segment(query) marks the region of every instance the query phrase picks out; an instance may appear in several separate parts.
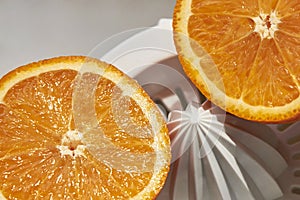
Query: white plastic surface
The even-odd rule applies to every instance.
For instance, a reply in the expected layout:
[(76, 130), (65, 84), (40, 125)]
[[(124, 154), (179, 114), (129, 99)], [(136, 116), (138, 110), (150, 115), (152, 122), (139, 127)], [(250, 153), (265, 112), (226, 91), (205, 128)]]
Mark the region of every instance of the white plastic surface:
[[(177, 59), (172, 37), (171, 19), (162, 19), (156, 27), (140, 31), (131, 37), (126, 38), (121, 44), (116, 46), (110, 51), (98, 57), (115, 65), (137, 80), (146, 90), (154, 100), (159, 100), (165, 114), (169, 113), (169, 125), (175, 122), (178, 126), (171, 126), (170, 131), (172, 142), (173, 159), (170, 173), (165, 186), (157, 199), (161, 200), (166, 199), (179, 200), (183, 199), (226, 200), (235, 199), (276, 200), (293, 200), (300, 199), (300, 122), (289, 125), (275, 125), (261, 124), (240, 119), (227, 113), (226, 120), (221, 123), (212, 120), (203, 127), (192, 126), (189, 122), (199, 118), (194, 114), (202, 107), (186, 107), (188, 103), (204, 101), (202, 97), (197, 92), (192, 84), (188, 83), (186, 78), (180, 69), (180, 65)], [(223, 125), (223, 130), (220, 135), (211, 133), (215, 133)], [(209, 145), (212, 141), (216, 141), (213, 147)], [(172, 62), (161, 62), (166, 60), (172, 60)], [(201, 152), (205, 152), (205, 156), (201, 156)], [(97, 54), (97, 48), (92, 54)], [(182, 113), (185, 117), (179, 117)], [(176, 73), (167, 73), (172, 71)], [(182, 87), (184, 82), (186, 86)]]

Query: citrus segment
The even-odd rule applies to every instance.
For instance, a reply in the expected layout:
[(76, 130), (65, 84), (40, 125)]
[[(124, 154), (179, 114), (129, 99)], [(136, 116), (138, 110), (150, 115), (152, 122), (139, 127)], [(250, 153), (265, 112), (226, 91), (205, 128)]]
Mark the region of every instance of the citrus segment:
[(285, 65), (296, 80), (298, 87), (300, 84), (300, 37), (296, 37), (288, 35), (279, 31), (276, 36), (276, 43), (285, 61)]
[(57, 71), (52, 71), (47, 73), (43, 73), (38, 76), (29, 78), (21, 81), (13, 86), (7, 93), (4, 100), (11, 108), (23, 114), (27, 118), (36, 122), (43, 126), (61, 133), (66, 132), (69, 124), (71, 113), (71, 106), (72, 90), (69, 89), (72, 87), (72, 83), (70, 80), (74, 79), (76, 75), (76, 71), (63, 71), (59, 70)]
[(298, 1), (296, 0), (291, 1), (289, 0), (279, 0), (276, 7), (276, 11), (278, 12), (278, 16), (282, 18), (284, 18), (291, 15), (291, 14), (295, 14), (299, 13), (300, 9), (300, 5)]
[[(251, 16), (258, 15), (258, 2), (256, 1), (247, 0), (243, 1), (235, 0), (213, 0), (209, 1), (205, 0), (199, 0), (195, 1), (191, 1), (190, 0), (191, 4), (190, 8), (193, 14), (205, 13), (208, 14), (223, 14), (239, 16)], [(188, 0), (186, 4), (189, 4)]]
[(277, 5), (279, 1), (277, 0), (258, 0), (259, 9), (260, 13), (270, 13), (275, 10)]
[(245, 89), (243, 95), (243, 100), (247, 103), (251, 105), (258, 106), (260, 105), (268, 107), (274, 107), (283, 106), (291, 102), (299, 97), (299, 92), (297, 86), (294, 81), (293, 77), (285, 65), (283, 58), (281, 54), (278, 50), (274, 40), (264, 40), (260, 43), (259, 52), (258, 50), (256, 61), (253, 65), (245, 86)]
[[(201, 47), (205, 48), (206, 52), (209, 53), (227, 45), (244, 37), (250, 34), (253, 26), (253, 22), (247, 18), (243, 18), (232, 16), (215, 14), (213, 15), (206, 15), (196, 14), (198, 15), (193, 15), (189, 18), (189, 22), (188, 27), (189, 36), (193, 41), (197, 41)], [(231, 31), (236, 34), (226, 34)]]
[(278, 25), (278, 29), (281, 30), (277, 32), (280, 32), (284, 33), (288, 36), (298, 38), (300, 37), (300, 28), (297, 23), (300, 17), (300, 10), (299, 13), (292, 14), (288, 16), (281, 19), (281, 23)]
[[(1, 78), (0, 84), (0, 194), (7, 199), (26, 199), (30, 198), (45, 199), (153, 199), (162, 187), (169, 168), (170, 156), (170, 145), (166, 127), (163, 119), (155, 105), (137, 83), (112, 66), (97, 60), (85, 57), (61, 57), (46, 60), (20, 67)], [(128, 113), (116, 112), (114, 106), (118, 106)], [(126, 120), (120, 121), (120, 115)], [(127, 128), (121, 123), (128, 123)]]
[[(38, 190), (36, 188), (41, 185), (43, 187), (47, 186), (45, 183), (46, 180), (51, 178), (51, 171), (54, 175), (58, 170), (60, 174), (64, 174), (67, 172), (59, 171), (68, 167), (68, 162), (57, 163), (53, 156), (54, 155), (58, 156), (60, 152), (56, 149), (37, 149), (33, 148), (29, 151), (21, 152), (17, 155), (11, 155), (10, 157), (2, 158), (0, 161), (1, 165), (1, 176), (0, 180), (2, 184), (1, 185), (1, 190), (3, 195), (8, 199), (25, 199), (31, 196), (37, 195)], [(66, 190), (72, 187), (67, 187), (61, 185), (61, 192), (62, 190), (62, 186)], [(57, 186), (60, 186), (59, 180), (57, 178)], [(58, 168), (59, 165), (63, 166), (65, 167)]]
[(298, 0), (285, 1), (270, 0), (266, 1), (216, 0), (178, 0), (175, 7), (173, 20), (174, 38), (179, 59), (186, 73), (200, 90), (207, 98), (227, 111), (242, 118), (265, 122), (282, 122), (294, 120), (300, 118), (300, 107), (299, 58), (300, 52), (299, 45), (299, 31), (300, 9)]
[[(250, 46), (254, 49), (258, 49), (259, 45), (260, 45), (257, 34), (250, 34), (243, 38), (227, 45), (211, 53), (210, 55), (214, 62), (220, 75), (223, 77), (221, 86), (219, 86), (219, 89), (224, 91), (227, 95), (233, 98), (237, 98), (241, 97), (244, 87), (247, 82), (245, 79), (251, 71), (251, 68), (254, 64), (257, 55), (257, 51), (250, 51), (252, 52), (247, 51)], [(203, 68), (208, 68), (212, 66), (203, 66)], [(213, 74), (214, 76), (217, 74)]]
[(28, 149), (41, 148), (46, 148), (47, 144), (52, 143), (60, 139), (54, 135), (47, 129), (41, 126), (35, 122), (28, 120), (21, 114), (1, 103), (0, 106), (0, 134), (1, 138), (0, 155), (2, 159), (8, 156), (17, 154), (22, 153)]

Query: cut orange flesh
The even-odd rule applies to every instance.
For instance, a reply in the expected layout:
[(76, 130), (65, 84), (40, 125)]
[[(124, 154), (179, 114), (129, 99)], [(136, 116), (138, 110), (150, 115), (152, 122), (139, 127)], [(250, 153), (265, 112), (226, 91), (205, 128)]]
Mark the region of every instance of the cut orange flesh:
[(92, 58), (79, 57), (60, 57), (42, 61), (17, 68), (0, 79), (0, 198), (13, 199), (153, 199), (163, 186), (169, 169), (170, 157), (170, 144), (167, 130), (164, 120), (156, 106), (136, 82), (112, 66)]
[(186, 73), (203, 94), (213, 102), (229, 112), (239, 117), (251, 120), (265, 122), (285, 122), (299, 119), (300, 115), (300, 6), (300, 0), (270, 0), (266, 1), (240, 0), (178, 0), (174, 12), (173, 26), (174, 30), (174, 39), (180, 60)]

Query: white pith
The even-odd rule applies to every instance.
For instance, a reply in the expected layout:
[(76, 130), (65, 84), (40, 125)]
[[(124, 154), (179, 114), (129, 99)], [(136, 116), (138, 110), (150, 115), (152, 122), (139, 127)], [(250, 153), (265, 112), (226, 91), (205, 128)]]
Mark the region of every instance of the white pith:
[(278, 24), (281, 23), (280, 19), (277, 17), (276, 12), (272, 11), (269, 15), (264, 13), (262, 13), (258, 16), (257, 17), (253, 17), (252, 19), (255, 23), (255, 27), (254, 32), (258, 32), (261, 38), (262, 39), (269, 39), (274, 38), (275, 32), (280, 29), (278, 29)]
[[(63, 136), (61, 145), (59, 145), (56, 147), (60, 150), (61, 156), (65, 156), (68, 155), (74, 158), (81, 156), (85, 157), (84, 151), (86, 148), (86, 146), (82, 144), (80, 144), (81, 140), (80, 133), (77, 131), (69, 131)], [(77, 143), (79, 144), (76, 144)]]

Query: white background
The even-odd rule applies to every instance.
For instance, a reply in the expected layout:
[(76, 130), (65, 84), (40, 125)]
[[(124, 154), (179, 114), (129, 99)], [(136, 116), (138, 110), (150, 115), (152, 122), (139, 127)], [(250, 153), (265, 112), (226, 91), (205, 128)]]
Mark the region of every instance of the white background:
[(175, 0), (0, 0), (0, 74), (1, 76), (10, 70), (24, 64), (46, 58), (63, 55), (88, 55), (91, 50), (98, 44), (111, 36), (127, 30), (144, 27), (155, 26), (160, 18), (171, 18), (173, 14), (173, 9), (175, 5)]

